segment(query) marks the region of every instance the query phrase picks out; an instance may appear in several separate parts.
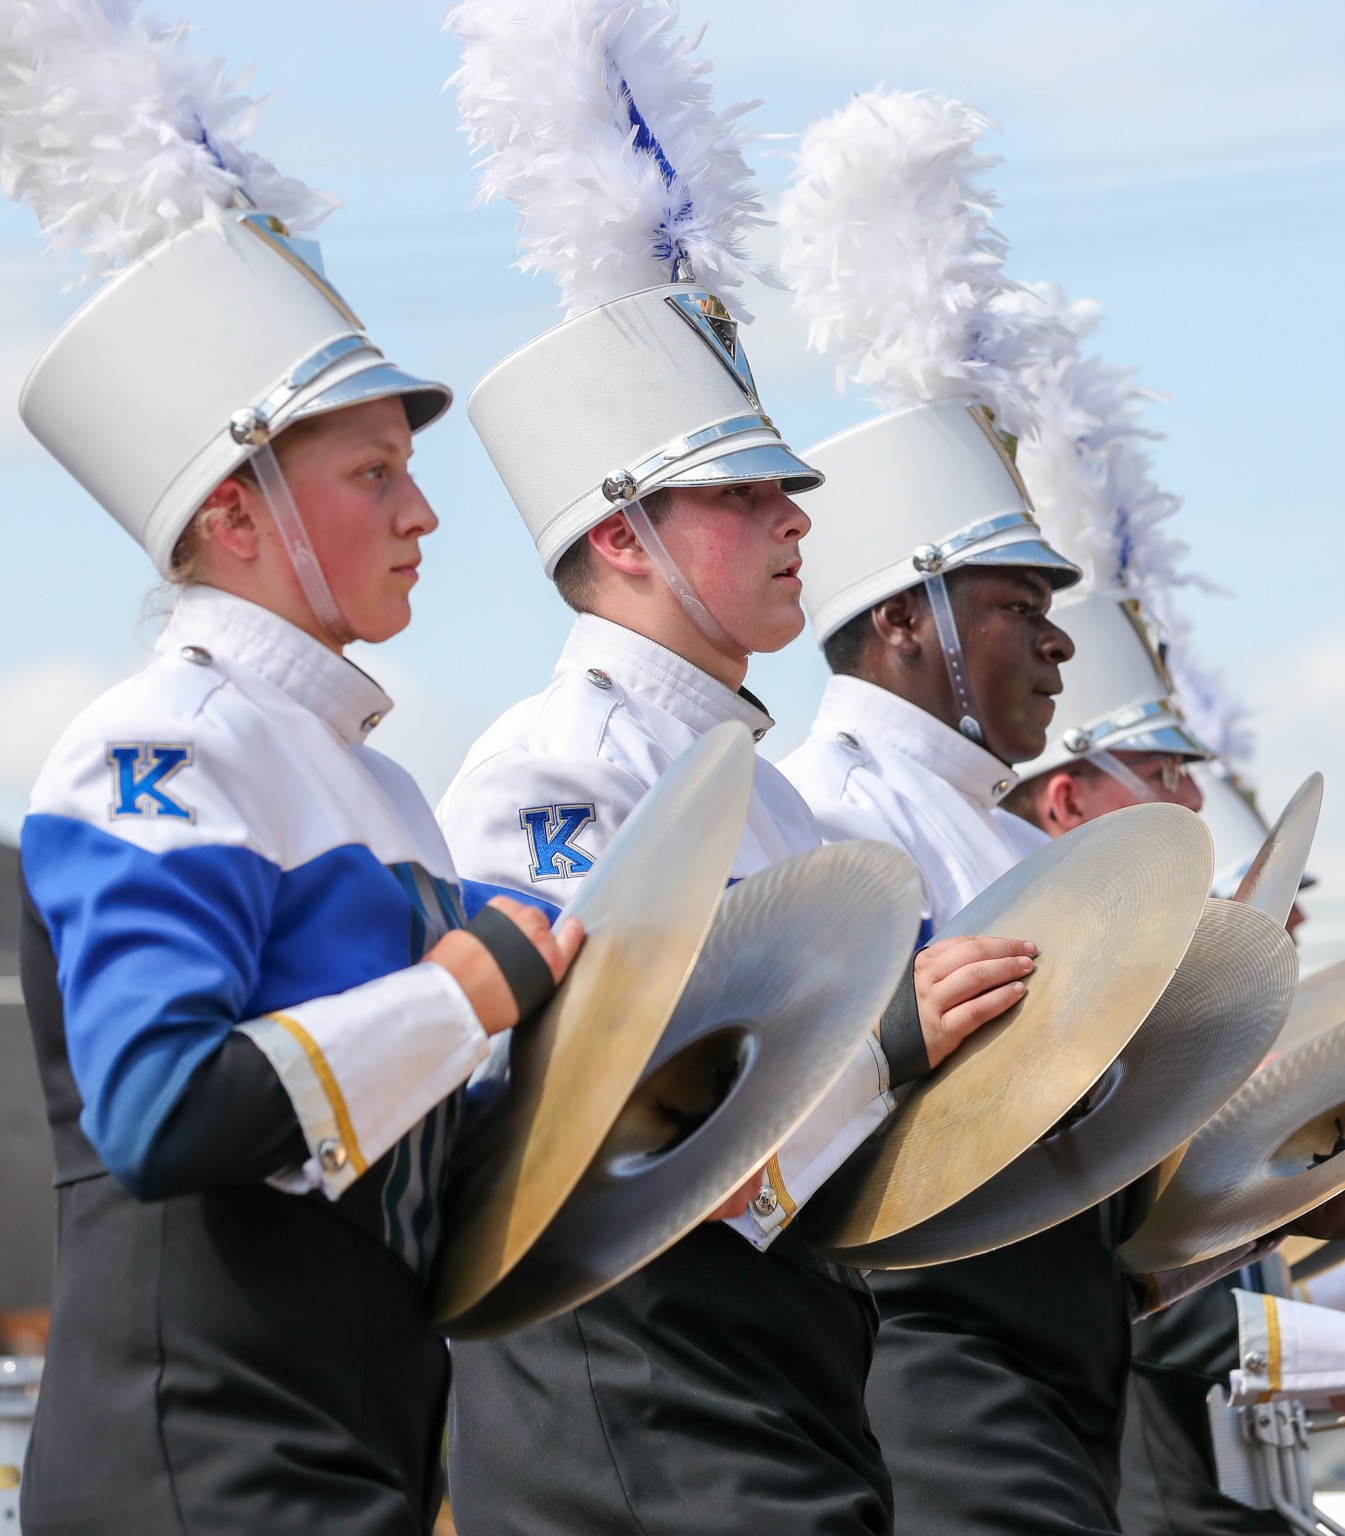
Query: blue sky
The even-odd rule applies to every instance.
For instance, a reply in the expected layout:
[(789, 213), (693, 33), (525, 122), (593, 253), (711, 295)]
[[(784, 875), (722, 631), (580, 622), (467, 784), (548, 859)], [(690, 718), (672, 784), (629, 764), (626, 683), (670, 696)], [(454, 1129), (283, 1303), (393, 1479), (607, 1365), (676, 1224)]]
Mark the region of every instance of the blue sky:
[[(1257, 713), (1259, 782), (1273, 812), (1311, 767), (1328, 773), (1327, 803), (1316, 865), (1323, 878), (1315, 952), (1345, 948), (1345, 774), (1345, 610), (1340, 599), (1341, 489), (1336, 368), (1345, 349), (1340, 250), (1345, 218), (1345, 6), (1145, 0), (1119, 7), (1053, 0), (1004, 5), (834, 0), (823, 10), (796, 0), (684, 0), (685, 26), (706, 24), (719, 104), (761, 96), (756, 129), (785, 137), (873, 85), (963, 94), (998, 122), (1000, 226), (1012, 244), (1011, 274), (1102, 300), (1110, 311), (1096, 347), (1172, 398), (1151, 411), (1161, 483), (1185, 498), (1181, 527), (1201, 570), (1235, 595), (1192, 600), (1202, 650)], [(328, 270), (388, 352), (466, 393), (489, 366), (558, 318), (550, 284), (515, 272), (511, 211), (468, 209), (474, 178), (451, 100), (439, 88), (456, 63), (437, 1), (194, 0), (199, 48), (256, 68), (255, 89), (277, 93), (252, 144), (281, 167), (345, 200), (321, 233)], [(154, 576), (143, 556), (24, 434), (13, 404), (29, 363), (78, 299), (45, 254), (27, 210), (0, 209), (0, 448), (6, 549), (0, 591), (0, 836), (16, 830), (29, 781), (62, 723), (100, 688), (137, 665), (154, 631), (140, 616)], [(502, 708), (544, 683), (568, 622), (461, 409), (421, 442), (419, 478), (444, 522), (428, 549), (413, 629), (364, 661), (400, 700), (378, 743), (406, 762), (435, 800), (472, 739)], [(837, 396), (829, 364), (804, 352), (802, 327), (783, 301), (759, 288), (743, 297), (760, 318), (746, 338), (766, 406), (797, 448), (864, 416), (865, 401)], [(824, 673), (807, 636), (780, 656), (755, 662), (750, 680), (781, 722), (768, 745), (779, 756), (806, 730)], [(769, 209), (789, 173), (788, 136), (753, 152)]]

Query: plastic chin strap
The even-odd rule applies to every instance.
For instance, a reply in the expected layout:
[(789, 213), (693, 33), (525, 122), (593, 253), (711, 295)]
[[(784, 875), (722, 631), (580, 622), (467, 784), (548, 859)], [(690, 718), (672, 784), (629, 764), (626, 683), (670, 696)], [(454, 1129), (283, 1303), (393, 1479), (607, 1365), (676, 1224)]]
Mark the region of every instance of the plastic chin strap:
[(340, 646), (345, 643), (348, 631), (311, 544), (278, 460), (270, 444), (262, 443), (255, 451), (250, 461), (304, 594), (316, 619), (334, 645)]
[(926, 577), (925, 584), (936, 629), (952, 686), (955, 707), (959, 717), (958, 729), (965, 737), (978, 744), (983, 744), (983, 735), (973, 707), (962, 648), (946, 582), (942, 574), (935, 571)]
[(1123, 786), (1140, 804), (1154, 802), (1157, 798), (1149, 785), (1110, 751), (1098, 750), (1088, 754), (1088, 760)]
[(663, 581), (694, 625), (709, 642), (726, 655), (734, 658), (751, 654), (750, 650), (738, 644), (710, 612), (684, 576), (661, 539), (641, 502), (636, 498), (620, 508)]

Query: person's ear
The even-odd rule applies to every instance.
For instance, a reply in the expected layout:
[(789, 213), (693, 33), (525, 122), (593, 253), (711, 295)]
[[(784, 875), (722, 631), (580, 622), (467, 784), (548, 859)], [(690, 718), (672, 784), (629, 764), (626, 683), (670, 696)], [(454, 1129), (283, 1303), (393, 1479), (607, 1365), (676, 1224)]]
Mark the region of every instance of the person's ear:
[(921, 654), (923, 646), (920, 630), (922, 615), (928, 614), (926, 606), (918, 600), (914, 591), (909, 589), (890, 596), (873, 608), (870, 615), (874, 630), (883, 644), (905, 657), (913, 659)]
[(630, 576), (647, 576), (651, 572), (652, 564), (624, 514), (618, 511), (613, 513), (589, 531), (587, 535), (595, 566), (601, 562)]
[(261, 493), (247, 481), (232, 476), (218, 485), (205, 502), (203, 510), (208, 514), (205, 520), (208, 541), (227, 551), (237, 559), (247, 562), (254, 561), (259, 555), (261, 532), (257, 516)]
[(1086, 818), (1078, 781), (1073, 774), (1058, 772), (1049, 776), (1043, 795), (1043, 809), (1046, 820), (1057, 834), (1069, 831), (1082, 824)]

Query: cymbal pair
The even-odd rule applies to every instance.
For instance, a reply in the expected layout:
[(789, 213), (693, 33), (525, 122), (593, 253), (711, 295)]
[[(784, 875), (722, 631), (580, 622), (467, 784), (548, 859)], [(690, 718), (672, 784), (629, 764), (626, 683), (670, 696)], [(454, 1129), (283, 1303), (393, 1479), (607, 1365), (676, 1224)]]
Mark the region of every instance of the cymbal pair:
[(860, 841), (811, 850), (725, 888), (746, 820), (756, 762), (748, 730), (728, 723), (704, 735), (659, 779), (618, 834), (568, 911), (585, 922), (586, 942), (564, 984), (543, 1014), (508, 1033), (468, 1092), (468, 1109), (451, 1172), (451, 1196), (433, 1294), (436, 1322), (454, 1338), (485, 1337), (537, 1322), (580, 1304), (643, 1265), (700, 1222), (767, 1161), (834, 1083), (870, 1032), (908, 967), (920, 921), (921, 891), (914, 865), (893, 846)]
[[(1297, 976), (1296, 953), (1283, 929), (1313, 837), (1321, 785), (1315, 775), (1273, 829), (1234, 902), (1209, 899), (1213, 845), (1200, 819), (1178, 806), (1144, 805), (1109, 814), (1066, 835), (1019, 864), (969, 905), (943, 933), (1013, 933), (1038, 942), (1039, 969), (1023, 1002), (1002, 1020), (984, 1028), (913, 1094), (900, 1115), (813, 1200), (804, 1219), (815, 1247), (835, 1258), (870, 1267), (914, 1267), (966, 1257), (1031, 1236), (1145, 1178), (1144, 1197), (1189, 1223), (1183, 1191), (1205, 1159), (1189, 1164), (1205, 1124), (1212, 1123), (1271, 1048), (1290, 1008)], [(1125, 1263), (1147, 1262), (1146, 1224), (1121, 1252)]]

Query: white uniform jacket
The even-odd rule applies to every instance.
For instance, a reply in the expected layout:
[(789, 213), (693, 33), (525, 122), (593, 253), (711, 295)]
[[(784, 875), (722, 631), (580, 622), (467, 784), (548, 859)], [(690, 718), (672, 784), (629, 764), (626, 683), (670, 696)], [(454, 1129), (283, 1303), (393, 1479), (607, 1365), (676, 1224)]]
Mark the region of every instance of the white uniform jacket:
[(893, 843), (905, 850), (919, 869), (924, 891), (924, 942), (1009, 868), (1048, 842), (1048, 836), (1025, 820), (999, 808), (997, 803), (1018, 783), (1017, 776), (989, 752), (908, 701), (880, 687), (847, 675), (831, 676), (807, 741), (779, 765), (810, 806), (823, 837), (829, 842), (863, 837)]
[(49, 935), (64, 1003), (64, 1044), (82, 1105), (79, 1126), (106, 1168), (135, 1193), (148, 1189), (157, 1140), (197, 1070), (238, 1030), (262, 1050), (287, 1092), (311, 1156), (271, 1181), (298, 1194), (320, 1188), (334, 1201), (367, 1169), (381, 1163), (378, 1192), (361, 1184), (360, 1205), (382, 1204), (381, 1237), (419, 1272), (433, 1252), (450, 1123), (444, 1105), (488, 1052), (488, 1039), (460, 987), (441, 966), (418, 962), (433, 939), (461, 921), (454, 871), (430, 809), (407, 773), (363, 743), (392, 702), (365, 673), (265, 608), (202, 585), (185, 588), (145, 670), (101, 696), (64, 732), (38, 779), (21, 840), (25, 881)]
[[(469, 915), (493, 894), (509, 894), (558, 915), (647, 789), (702, 733), (727, 720), (742, 721), (759, 742), (774, 722), (748, 693), (735, 693), (677, 655), (632, 631), (589, 614), (576, 620), (548, 688), (508, 711), (475, 743), (437, 812), (463, 881)], [(767, 1166), (779, 1202), (769, 1218), (751, 1212), (731, 1224), (758, 1247), (765, 1248), (800, 1206), (888, 1114), (892, 1106), (886, 1061), (875, 1039), (863, 1046), (830, 1094)], [(802, 799), (771, 764), (759, 759), (747, 826), (731, 875), (737, 880), (820, 843), (818, 832)]]

